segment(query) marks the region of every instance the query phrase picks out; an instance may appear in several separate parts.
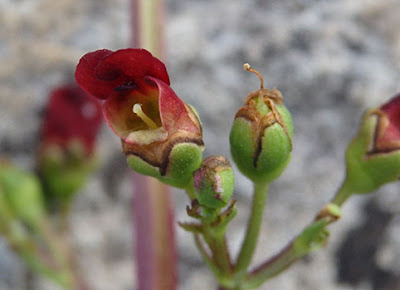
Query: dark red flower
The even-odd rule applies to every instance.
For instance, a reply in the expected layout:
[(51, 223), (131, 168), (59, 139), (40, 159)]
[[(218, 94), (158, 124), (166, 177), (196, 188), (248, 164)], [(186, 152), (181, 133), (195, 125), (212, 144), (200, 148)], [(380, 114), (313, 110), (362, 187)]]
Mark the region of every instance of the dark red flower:
[(374, 151), (381, 152), (387, 152), (400, 149), (400, 94), (395, 95), (389, 102), (380, 107), (377, 111), (378, 119), (377, 126), (375, 136), (375, 142)]
[(148, 86), (144, 78), (146, 76), (153, 77), (160, 80), (169, 85), (169, 78), (164, 64), (159, 60), (151, 55), (147, 50), (141, 49), (122, 49), (114, 52), (106, 49), (103, 49), (85, 54), (81, 59), (78, 65), (75, 73), (76, 81), (82, 88), (95, 97), (102, 99), (106, 99), (116, 91), (130, 91), (133, 89), (141, 90)]
[(169, 78), (164, 64), (144, 49), (123, 49), (114, 52), (107, 50), (99, 50), (85, 54), (77, 66), (75, 74), (77, 82), (83, 89), (99, 99), (105, 99), (103, 110), (106, 121), (115, 133), (128, 145), (147, 145), (157, 142), (164, 142), (177, 132), (184, 132), (189, 135), (201, 136), (200, 124), (191, 108), (185, 104), (176, 95), (169, 85)]
[(55, 145), (65, 150), (74, 142), (78, 142), (82, 145), (87, 155), (91, 154), (94, 148), (96, 137), (102, 121), (101, 111), (101, 107), (98, 101), (92, 97), (75, 85), (68, 85), (54, 89), (50, 94), (41, 130), (41, 145), (43, 149), (50, 145)]

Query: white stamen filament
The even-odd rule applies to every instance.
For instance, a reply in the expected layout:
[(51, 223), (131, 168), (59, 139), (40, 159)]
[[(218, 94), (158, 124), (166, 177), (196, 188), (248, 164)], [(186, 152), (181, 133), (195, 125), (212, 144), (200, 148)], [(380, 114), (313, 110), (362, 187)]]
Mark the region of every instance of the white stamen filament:
[(133, 111), (147, 126), (151, 129), (157, 129), (158, 127), (155, 122), (148, 117), (143, 111), (142, 109), (142, 105), (137, 103), (133, 107)]

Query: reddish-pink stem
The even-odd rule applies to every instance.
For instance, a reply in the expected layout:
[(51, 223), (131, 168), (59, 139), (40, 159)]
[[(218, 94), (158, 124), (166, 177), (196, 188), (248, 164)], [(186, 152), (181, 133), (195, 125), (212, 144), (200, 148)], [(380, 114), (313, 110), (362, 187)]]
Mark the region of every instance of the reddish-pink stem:
[[(157, 57), (163, 60), (165, 59), (165, 45), (164, 36), (165, 14), (165, 7), (164, 0), (131, 0), (131, 43), (132, 47), (141, 48), (146, 48)], [(141, 13), (145, 1), (151, 1), (156, 2), (156, 6), (154, 11), (152, 11), (152, 29), (151, 33), (153, 37), (154, 42), (150, 43), (145, 43), (144, 39), (149, 39), (145, 34), (148, 28), (146, 27), (145, 18), (150, 16), (145, 14)], [(149, 45), (152, 47), (147, 47)]]
[[(133, 174), (132, 179), (135, 187), (133, 203), (133, 218), (135, 221), (136, 243), (137, 273), (138, 289), (145, 290), (172, 290), (176, 289), (177, 281), (177, 252), (175, 242), (174, 213), (171, 202), (171, 195), (168, 187), (154, 179), (137, 174)], [(131, 0), (131, 43), (132, 47), (150, 49), (151, 52), (158, 57), (163, 58), (165, 52), (163, 39), (164, 35), (163, 31), (164, 23), (164, 6), (162, 0), (158, 0), (155, 11), (150, 11), (150, 13), (140, 13), (143, 3), (150, 0)], [(146, 27), (146, 23), (144, 17), (152, 17), (152, 24), (158, 24)], [(151, 40), (156, 40), (147, 44), (145, 40), (149, 41), (149, 37), (145, 33), (151, 33)]]
[(130, 18), (131, 24), (131, 43), (132, 47), (139, 47), (140, 43), (141, 43), (140, 38), (141, 40), (141, 28), (140, 30), (141, 25), (140, 16), (138, 12), (140, 8), (140, 0), (131, 0), (131, 20)]
[(135, 221), (136, 237), (136, 249), (138, 289), (145, 290), (156, 290), (160, 289), (171, 290), (176, 288), (177, 280), (176, 266), (177, 260), (177, 256), (174, 237), (174, 220), (170, 194), (168, 187), (151, 178), (137, 174), (133, 174), (133, 180), (135, 189), (135, 193), (133, 201), (133, 217)]

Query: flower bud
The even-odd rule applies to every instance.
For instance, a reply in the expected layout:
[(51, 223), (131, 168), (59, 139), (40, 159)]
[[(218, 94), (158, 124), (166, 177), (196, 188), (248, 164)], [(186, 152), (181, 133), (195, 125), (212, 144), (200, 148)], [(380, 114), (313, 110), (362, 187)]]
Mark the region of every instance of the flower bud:
[(193, 173), (194, 181), (194, 190), (199, 204), (205, 207), (213, 209), (221, 208), (227, 205), (233, 193), (234, 187), (234, 173), (229, 161), (225, 158), (221, 156), (210, 156), (204, 160), (200, 168)]
[(387, 103), (378, 108), (368, 110), (363, 116), (360, 129), (357, 135), (349, 145), (346, 153), (347, 173), (346, 179), (344, 185), (347, 191), (354, 193), (365, 193), (373, 191), (385, 184), (397, 180), (400, 175), (400, 93)]
[(81, 87), (94, 96), (105, 101), (103, 107), (103, 114), (110, 128), (121, 138), (123, 151), (127, 157), (128, 164), (134, 170), (142, 174), (155, 177), (161, 181), (174, 186), (183, 188), (190, 183), (193, 171), (200, 166), (204, 147), (200, 122), (194, 109), (180, 100), (169, 85), (169, 77), (164, 64), (144, 49), (123, 49), (118, 51), (100, 50), (88, 53), (80, 60), (75, 73), (77, 82)]
[(44, 216), (45, 212), (42, 193), (40, 183), (34, 175), (30, 174), (8, 164), (0, 163), (0, 190), (9, 208), (9, 219), (13, 213), (16, 218), (20, 219), (30, 225), (34, 226), (38, 225)]
[(264, 89), (262, 76), (247, 64), (244, 65), (246, 70), (254, 72), (260, 77), (261, 83), (260, 89), (252, 92), (246, 97), (244, 106), (236, 114), (230, 135), (230, 139), (231, 153), (234, 161), (242, 173), (254, 182), (262, 182), (268, 183), (279, 177), (289, 162), (292, 148), (293, 126), (290, 113), (282, 103), (282, 94), (276, 89)]
[(102, 118), (100, 105), (98, 101), (87, 94), (78, 87), (74, 85), (70, 85), (57, 88), (51, 92), (42, 125), (41, 134), (41, 143), (39, 149), (39, 171), (45, 185), (46, 190), (52, 198), (58, 198), (67, 199), (71, 196), (81, 187), (89, 174), (94, 169), (95, 159), (94, 149), (97, 134), (100, 128)]

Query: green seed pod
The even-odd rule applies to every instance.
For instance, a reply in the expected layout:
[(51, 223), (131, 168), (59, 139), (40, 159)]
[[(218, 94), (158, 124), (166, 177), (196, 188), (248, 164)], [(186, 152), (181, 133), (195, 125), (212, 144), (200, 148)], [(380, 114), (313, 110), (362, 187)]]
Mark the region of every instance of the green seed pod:
[(214, 209), (225, 207), (228, 203), (233, 193), (234, 187), (234, 173), (228, 160), (221, 156), (210, 156), (204, 160), (200, 168), (193, 173), (195, 194), (199, 204), (207, 208)]
[(35, 176), (12, 166), (0, 163), (0, 189), (4, 197), (4, 201), (9, 205), (9, 213), (13, 213), (16, 218), (20, 219), (30, 225), (35, 226), (39, 224), (45, 214), (43, 199), (40, 183)]
[(400, 94), (387, 103), (378, 108), (368, 110), (364, 115), (361, 123), (361, 127), (357, 135), (349, 145), (346, 154), (347, 174), (345, 182), (343, 186), (348, 192), (355, 193), (366, 193), (374, 191), (384, 184), (398, 180), (400, 173)]
[(254, 72), (260, 77), (261, 83), (261, 89), (252, 92), (246, 97), (245, 104), (236, 114), (230, 135), (230, 139), (231, 153), (234, 161), (242, 173), (254, 182), (263, 182), (268, 183), (280, 176), (289, 162), (292, 148), (293, 126), (290, 113), (282, 103), (282, 94), (276, 89), (269, 90), (263, 88), (263, 80), (257, 71), (251, 69), (249, 65), (245, 64), (245, 69)]

